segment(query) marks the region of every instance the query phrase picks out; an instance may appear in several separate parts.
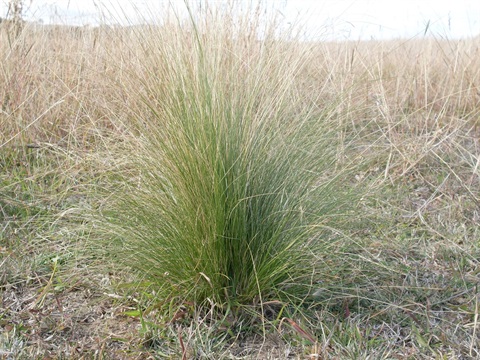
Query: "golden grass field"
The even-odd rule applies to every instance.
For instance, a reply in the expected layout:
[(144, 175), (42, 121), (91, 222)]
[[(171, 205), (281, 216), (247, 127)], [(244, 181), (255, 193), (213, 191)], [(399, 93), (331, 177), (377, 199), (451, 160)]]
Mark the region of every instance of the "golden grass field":
[[(243, 65), (261, 59), (260, 52), (268, 52), (268, 75), (257, 101), (268, 104), (282, 87), (282, 73), (295, 88), (293, 113), (308, 103), (309, 108), (325, 111), (337, 130), (336, 164), (360, 161), (365, 165), (343, 181), (369, 190), (353, 220), (341, 250), (344, 261), (340, 267), (332, 266), (315, 294), (318, 304), (311, 308), (309, 318), (281, 315), (272, 303), (260, 305), (264, 315), (254, 320), (227, 312), (223, 317), (189, 303), (167, 316), (151, 305), (154, 294), (126, 289), (129, 275), (87, 251), (97, 235), (83, 215), (105, 202), (113, 174), (130, 168), (126, 157), (143, 135), (139, 129), (152, 118), (149, 107), (154, 106), (160, 114), (169, 110), (164, 98), (177, 65), (195, 54), (193, 29), (180, 25), (82, 28), (25, 23), (19, 32), (6, 22), (0, 24), (0, 356), (4, 359), (357, 359), (480, 359), (480, 38), (455, 40), (418, 37), (406, 40), (308, 43), (295, 40), (257, 40), (251, 26), (236, 33), (206, 19), (197, 32), (217, 81), (222, 82), (227, 100), (229, 85), (237, 89), (253, 80), (247, 68), (235, 68), (238, 58)], [(184, 63), (186, 73), (197, 76), (196, 64)], [(273, 318), (264, 314), (270, 305)], [(250, 311), (260, 311), (256, 302)]]

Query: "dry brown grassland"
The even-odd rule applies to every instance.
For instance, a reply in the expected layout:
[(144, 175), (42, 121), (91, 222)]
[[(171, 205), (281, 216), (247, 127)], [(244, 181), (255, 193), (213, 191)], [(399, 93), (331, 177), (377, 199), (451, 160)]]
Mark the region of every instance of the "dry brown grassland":
[[(85, 255), (85, 240), (92, 236), (79, 215), (97, 205), (96, 186), (104, 187), (104, 172), (111, 172), (124, 144), (133, 140), (129, 122), (133, 114), (148, 113), (143, 102), (155, 59), (151, 43), (138, 41), (138, 28), (81, 28), (27, 24), (17, 35), (4, 24), (0, 31), (0, 359), (135, 359), (162, 358), (363, 359), (480, 359), (480, 38), (456, 40), (426, 38), (403, 40), (288, 45), (294, 50), (309, 45), (309, 57), (298, 79), (305, 101), (315, 101), (317, 107), (331, 108), (343, 130), (337, 135), (347, 142), (356, 138), (356, 151), (369, 161), (369, 167), (346, 181), (367, 182), (373, 178), (382, 191), (362, 206), (369, 223), (349, 235), (361, 248), (346, 254), (345, 269), (338, 269), (318, 290), (320, 306), (314, 311), (317, 320), (238, 325), (228, 333), (228, 321), (208, 318), (208, 313), (163, 323), (152, 313), (150, 317), (137, 316), (142, 296), (122, 291), (123, 275), (97, 265)], [(339, 147), (339, 161), (351, 154)], [(144, 38), (151, 32), (170, 29), (142, 29)]]

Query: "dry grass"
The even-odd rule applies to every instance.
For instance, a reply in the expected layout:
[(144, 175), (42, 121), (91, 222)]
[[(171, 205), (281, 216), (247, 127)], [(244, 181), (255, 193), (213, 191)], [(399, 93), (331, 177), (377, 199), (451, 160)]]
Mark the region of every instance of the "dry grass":
[[(138, 38), (137, 28), (77, 28), (28, 25), (17, 35), (4, 26), (0, 30), (0, 288), (0, 357), (5, 358), (195, 358), (316, 358), (320, 359), (357, 358), (480, 358), (479, 326), (480, 236), (480, 61), (478, 39), (456, 41), (432, 39), (377, 42), (298, 44), (290, 48), (311, 46), (310, 59), (297, 79), (303, 100), (331, 110), (342, 130), (337, 133), (345, 146), (337, 149), (338, 163), (360, 153), (371, 166), (347, 181), (381, 185), (382, 192), (362, 204), (365, 218), (352, 219), (362, 225), (348, 234), (351, 240), (343, 249), (344, 265), (332, 267), (315, 295), (321, 306), (312, 306), (308, 319), (282, 320), (282, 312), (273, 305), (270, 311), (253, 306), (244, 312), (262, 315), (249, 317), (231, 312), (219, 319), (213, 303), (209, 311), (187, 304), (182, 313), (173, 313), (169, 322), (158, 316), (155, 309), (143, 312), (151, 294), (126, 292), (121, 286), (127, 279), (113, 270), (99, 267), (95, 259), (85, 257), (85, 242), (92, 236), (79, 215), (98, 204), (95, 187), (105, 187), (105, 174), (118, 164), (116, 157), (126, 142), (133, 141), (130, 122), (133, 114), (148, 113), (144, 101), (146, 87), (139, 79), (148, 79), (152, 59)], [(170, 28), (142, 30), (143, 36)], [(290, 57), (276, 60), (294, 61), (295, 53)]]

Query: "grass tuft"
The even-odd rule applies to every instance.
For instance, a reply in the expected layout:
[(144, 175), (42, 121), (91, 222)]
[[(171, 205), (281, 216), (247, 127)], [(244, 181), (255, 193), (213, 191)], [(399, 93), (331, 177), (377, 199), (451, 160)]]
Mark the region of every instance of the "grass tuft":
[[(167, 34), (160, 28), (142, 30), (137, 34), (142, 41), (151, 42), (150, 62), (145, 66), (153, 71), (140, 79), (144, 90), (143, 102), (150, 114), (135, 114), (137, 139), (129, 144), (128, 169), (123, 187), (106, 202), (98, 227), (114, 233), (111, 251), (114, 259), (134, 270), (141, 282), (151, 285), (162, 301), (174, 298), (181, 302), (203, 303), (208, 300), (220, 304), (248, 304), (287, 297), (297, 303), (303, 301), (323, 273), (317, 257), (334, 257), (333, 245), (338, 237), (331, 231), (343, 228), (360, 197), (360, 191), (349, 185), (352, 159), (339, 166), (336, 149), (345, 145), (338, 135), (341, 124), (328, 107), (322, 108), (301, 96), (297, 79), (307, 61), (308, 47), (300, 49), (294, 39), (268, 35), (259, 40), (257, 23), (238, 32), (237, 23), (225, 21), (226, 15), (220, 12), (206, 17), (208, 21), (172, 25)], [(173, 32), (177, 38), (166, 46), (167, 38)], [(273, 28), (267, 34), (276, 34)]]

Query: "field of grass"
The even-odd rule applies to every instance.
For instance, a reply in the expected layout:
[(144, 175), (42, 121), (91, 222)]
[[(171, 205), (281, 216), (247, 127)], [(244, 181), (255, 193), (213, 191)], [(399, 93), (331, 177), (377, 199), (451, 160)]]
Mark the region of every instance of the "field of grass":
[(300, 41), (254, 8), (244, 14), (208, 9), (183, 22), (173, 17), (160, 26), (82, 28), (27, 24), (19, 31), (6, 22), (0, 24), (0, 359), (21, 359), (474, 359), (480, 357), (480, 39), (455, 40), (424, 38), (401, 40), (333, 43)]

